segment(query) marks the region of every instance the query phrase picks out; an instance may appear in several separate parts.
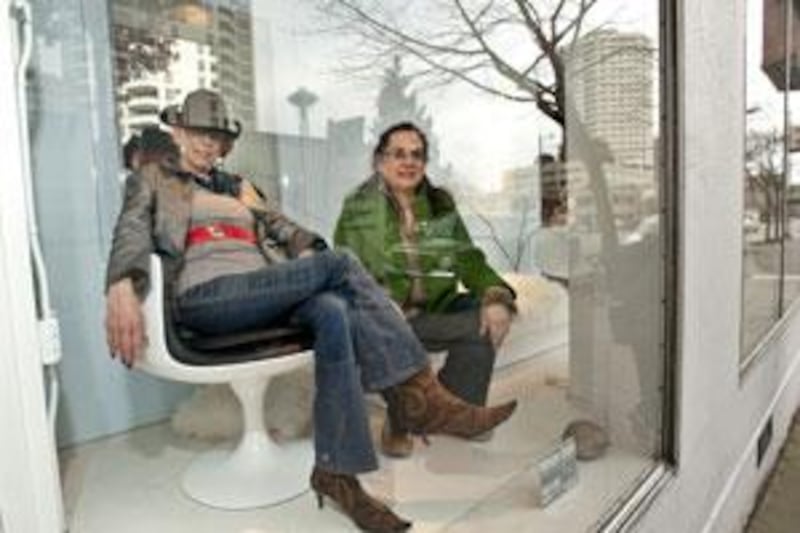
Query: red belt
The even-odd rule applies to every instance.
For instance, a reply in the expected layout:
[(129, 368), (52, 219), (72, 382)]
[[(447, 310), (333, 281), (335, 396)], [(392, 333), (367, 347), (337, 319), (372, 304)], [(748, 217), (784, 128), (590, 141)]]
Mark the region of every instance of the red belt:
[(188, 231), (186, 243), (189, 246), (200, 244), (210, 241), (215, 241), (227, 239), (231, 239), (244, 241), (253, 244), (257, 242), (255, 232), (238, 226), (220, 223), (206, 225), (193, 227)]

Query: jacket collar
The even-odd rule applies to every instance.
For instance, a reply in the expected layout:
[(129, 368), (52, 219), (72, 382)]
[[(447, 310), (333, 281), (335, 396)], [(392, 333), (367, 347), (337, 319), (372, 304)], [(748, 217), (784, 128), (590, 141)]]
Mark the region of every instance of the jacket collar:
[(177, 158), (169, 157), (163, 160), (161, 164), (164, 169), (171, 173), (188, 182), (194, 182), (201, 186), (215, 193), (229, 195), (234, 197), (238, 197), (241, 187), (241, 179), (237, 176), (223, 171), (216, 167), (212, 168), (207, 176), (202, 176), (180, 168)]

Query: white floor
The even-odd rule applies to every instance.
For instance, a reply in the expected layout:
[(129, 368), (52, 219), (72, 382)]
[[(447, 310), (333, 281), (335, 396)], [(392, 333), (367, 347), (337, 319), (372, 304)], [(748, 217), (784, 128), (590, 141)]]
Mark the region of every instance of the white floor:
[[(429, 448), (418, 440), (413, 458), (405, 460), (381, 459), (381, 470), (361, 478), (374, 494), (389, 502), (400, 515), (414, 521), (414, 532), (452, 531), (475, 532), (497, 531), (580, 532), (590, 530), (604, 512), (652, 466), (650, 458), (613, 446), (603, 459), (579, 465), (579, 484), (546, 508), (539, 507), (535, 461), (555, 444), (565, 423), (579, 415), (569, 404), (566, 393), (566, 357), (558, 349), (531, 362), (513, 365), (499, 372), (491, 395), (494, 401), (516, 396), (521, 405), (512, 419), (497, 430), (491, 442), (477, 443), (433, 436)], [(182, 494), (178, 478), (193, 456), (210, 445), (174, 436), (166, 422), (66, 450), (61, 455), (66, 510), (71, 533), (182, 533), (240, 533), (353, 531), (350, 520), (328, 506), (318, 511), (314, 496), (308, 492), (291, 501), (271, 508), (233, 512), (219, 511), (194, 503)], [(382, 417), (376, 412), (372, 420), (376, 434)]]

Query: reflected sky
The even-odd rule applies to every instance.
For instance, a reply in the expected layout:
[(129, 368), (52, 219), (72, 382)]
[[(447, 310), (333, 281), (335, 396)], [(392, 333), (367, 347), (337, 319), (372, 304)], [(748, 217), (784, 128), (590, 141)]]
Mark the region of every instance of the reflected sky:
[[(376, 99), (383, 70), (391, 66), (392, 58), (387, 57), (384, 65), (376, 64), (371, 76), (357, 76), (341, 72), (342, 59), (357, 50), (354, 40), (320, 30), (329, 26), (316, 9), (314, 0), (305, 0), (290, 3), (277, 0), (254, 0), (253, 7), (254, 59), (259, 129), (295, 134), (299, 128), (298, 111), (287, 102), (288, 95), (302, 86), (314, 92), (319, 98), (309, 115), (312, 135), (324, 135), (327, 120), (364, 116), (370, 126), (376, 112)], [(445, 87), (426, 87), (418, 83), (414, 86), (420, 103), (426, 106), (433, 120), (433, 134), (438, 138), (443, 165), (453, 164), (456, 176), (484, 190), (498, 189), (504, 171), (532, 164), (541, 148), (545, 152), (556, 152), (560, 140), (558, 127), (536, 110), (535, 104), (510, 102), (478, 91), (461, 83), (453, 83)], [(647, 34), (657, 43), (658, 2), (627, 2), (623, 0), (600, 0), (586, 23), (585, 28), (608, 27)], [(430, 12), (416, 6), (437, 4), (406, 1), (381, 2), (383, 10), (401, 6), (396, 15), (401, 24), (423, 23)], [(528, 38), (520, 34), (504, 44), (508, 53), (535, 53)], [(372, 137), (369, 125), (365, 135)], [(406, 68), (413, 68), (406, 58)]]

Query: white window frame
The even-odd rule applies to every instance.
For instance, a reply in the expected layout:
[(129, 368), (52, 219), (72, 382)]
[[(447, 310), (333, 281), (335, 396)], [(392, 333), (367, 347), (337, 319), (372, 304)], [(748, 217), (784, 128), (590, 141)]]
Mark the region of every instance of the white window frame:
[(0, 117), (0, 141), (3, 147), (3, 169), (0, 173), (0, 299), (0, 423), (4, 434), (0, 441), (0, 531), (7, 533), (50, 533), (63, 531), (62, 502), (54, 437), (47, 421), (43, 372), (38, 346), (37, 323), (25, 206), (23, 161), (15, 75), (17, 48), (13, 37), (16, 32), (16, 23), (11, 17), (11, 0), (0, 0)]

